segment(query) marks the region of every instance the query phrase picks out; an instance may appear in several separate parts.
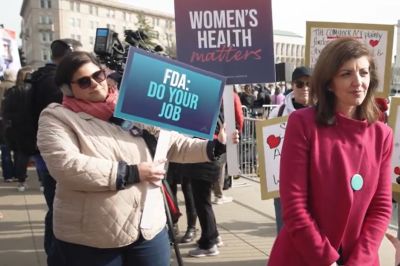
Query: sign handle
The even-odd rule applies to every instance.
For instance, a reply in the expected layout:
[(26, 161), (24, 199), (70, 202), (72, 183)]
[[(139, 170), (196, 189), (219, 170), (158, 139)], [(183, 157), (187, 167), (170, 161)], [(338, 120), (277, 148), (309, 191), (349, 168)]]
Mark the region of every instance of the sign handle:
[(226, 85), (223, 92), (223, 105), (225, 125), (226, 133), (228, 137), (226, 146), (227, 160), (227, 169), (228, 175), (235, 176), (240, 174), (238, 159), (237, 145), (232, 142), (231, 136), (235, 132), (236, 128), (235, 116), (234, 103), (234, 93), (232, 85)]
[[(157, 211), (160, 210), (160, 204), (163, 205), (163, 201), (160, 197), (160, 192), (161, 180), (159, 186), (151, 183), (147, 183), (146, 193), (146, 197), (144, 205), (143, 210), (140, 226), (140, 228), (145, 229), (149, 229), (153, 228), (153, 223), (156, 222), (155, 217), (157, 217)], [(154, 161), (162, 159), (165, 159), (168, 151), (168, 147), (170, 140), (170, 131), (161, 129), (160, 131), (154, 158)], [(165, 168), (166, 163), (162, 163), (157, 166), (161, 168)]]

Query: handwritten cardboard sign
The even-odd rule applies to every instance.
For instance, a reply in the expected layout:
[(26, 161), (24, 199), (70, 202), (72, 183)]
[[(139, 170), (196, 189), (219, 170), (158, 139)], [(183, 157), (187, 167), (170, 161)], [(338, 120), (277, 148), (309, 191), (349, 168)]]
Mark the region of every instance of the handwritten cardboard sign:
[(361, 24), (355, 23), (312, 22), (308, 21), (306, 24), (307, 29), (306, 34), (306, 39), (305, 62), (310, 68), (314, 67), (321, 51), (330, 41), (342, 37), (351, 37), (356, 39), (363, 43), (369, 48), (373, 55), (376, 63), (378, 78), (380, 82), (377, 89), (376, 97), (387, 97), (389, 94), (391, 78), (391, 66), (393, 45), (394, 25)]
[(177, 57), (181, 61), (192, 65), (227, 77), (227, 84), (233, 84), (267, 82), (275, 82), (275, 74), (271, 0), (251, 0), (243, 1), (221, 0), (175, 0), (175, 16)]
[(262, 199), (267, 199), (279, 197), (279, 176), (281, 152), (286, 126), (288, 115), (283, 117), (281, 117), (265, 120), (256, 121), (257, 150), (259, 158), (259, 171), (261, 187), (261, 195)]
[(125, 119), (152, 125), (190, 135), (208, 139), (212, 139), (215, 130), (221, 102), (225, 78), (216, 74), (205, 71), (137, 48), (131, 47), (129, 51), (126, 67), (123, 76), (120, 89), (120, 94), (115, 111), (115, 116)]
[(393, 129), (393, 152), (391, 160), (392, 169), (391, 173), (392, 185), (393, 191), (400, 192), (400, 185), (396, 182), (396, 178), (400, 177), (400, 97), (392, 97), (390, 105), (390, 112), (388, 122), (389, 126)]

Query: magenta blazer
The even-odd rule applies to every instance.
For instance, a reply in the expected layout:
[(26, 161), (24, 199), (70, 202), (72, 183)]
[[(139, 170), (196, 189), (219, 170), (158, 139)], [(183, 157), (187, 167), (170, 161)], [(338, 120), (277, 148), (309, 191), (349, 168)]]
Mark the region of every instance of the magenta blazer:
[(391, 128), (380, 122), (371, 123), (347, 118), (340, 114), (336, 114), (336, 123), (332, 126), (316, 126), (314, 108), (305, 108), (292, 113), (289, 118), (284, 139), (280, 168), (280, 191), (283, 213), (284, 226), (274, 243), (268, 263), (269, 266), (328, 266), (339, 259), (339, 249), (345, 266), (379, 266), (378, 250), (390, 219), (392, 206), (391, 197), (391, 156), (393, 144)]

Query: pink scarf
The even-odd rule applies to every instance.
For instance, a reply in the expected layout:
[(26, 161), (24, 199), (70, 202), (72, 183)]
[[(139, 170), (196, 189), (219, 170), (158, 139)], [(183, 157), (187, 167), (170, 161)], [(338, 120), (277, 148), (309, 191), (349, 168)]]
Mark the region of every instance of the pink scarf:
[(67, 108), (75, 112), (84, 112), (104, 121), (108, 121), (112, 117), (118, 97), (118, 91), (110, 88), (109, 93), (105, 101), (101, 102), (93, 102), (77, 99), (73, 97), (69, 97), (64, 95), (62, 104)]

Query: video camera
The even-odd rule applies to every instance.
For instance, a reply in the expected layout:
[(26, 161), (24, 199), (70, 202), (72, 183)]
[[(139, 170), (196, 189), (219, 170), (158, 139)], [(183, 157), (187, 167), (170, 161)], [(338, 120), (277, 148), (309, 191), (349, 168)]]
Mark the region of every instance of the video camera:
[(128, 51), (130, 46), (132, 46), (146, 50), (150, 52), (162, 54), (163, 50), (164, 50), (161, 45), (153, 45), (149, 43), (149, 37), (144, 31), (140, 29), (135, 31), (131, 30), (125, 30), (124, 33), (125, 37), (124, 44), (118, 39), (118, 35), (119, 34), (108, 28), (97, 28), (94, 49), (95, 53), (101, 62), (111, 69), (116, 71), (122, 74), (124, 70)]

